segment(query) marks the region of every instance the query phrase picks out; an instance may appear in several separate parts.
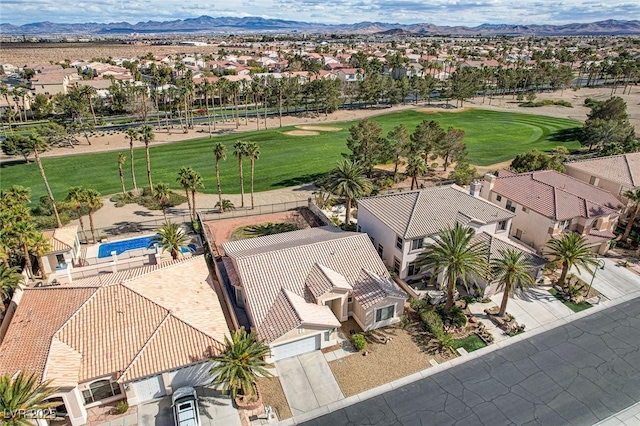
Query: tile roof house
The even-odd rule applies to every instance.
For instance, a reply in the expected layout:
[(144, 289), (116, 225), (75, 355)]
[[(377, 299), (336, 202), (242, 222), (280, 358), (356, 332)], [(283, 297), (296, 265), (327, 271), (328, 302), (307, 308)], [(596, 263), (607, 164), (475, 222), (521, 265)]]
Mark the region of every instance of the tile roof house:
[(565, 173), (575, 178), (608, 191), (626, 204), (628, 200), (622, 195), (628, 190), (634, 190), (640, 188), (640, 153), (628, 153), (626, 154), (595, 158), (565, 163)]
[(368, 234), (384, 263), (403, 279), (422, 274), (416, 267), (415, 261), (426, 243), (432, 241), (431, 237), (447, 226), (452, 226), (457, 222), (473, 228), (477, 233), (486, 232), (490, 234), (508, 234), (514, 213), (471, 194), (459, 186), (452, 185), (435, 188), (370, 197), (358, 200), (358, 230)]
[(624, 206), (612, 193), (588, 184), (567, 175), (554, 171), (540, 171), (516, 174), (507, 170), (501, 170), (497, 176), (487, 174), (482, 185), (481, 196), (486, 199), (515, 213), (510, 233), (515, 238), (531, 246), (541, 252), (549, 239), (559, 235), (565, 231), (572, 231), (584, 236), (594, 247), (598, 253), (603, 254), (607, 251), (620, 214)]
[(350, 317), (354, 318), (363, 330), (369, 330), (396, 323), (402, 314), (407, 295), (394, 283), (367, 236), (363, 234), (343, 231), (327, 226), (238, 241), (222, 243), (226, 255), (221, 262), (235, 290), (236, 303), (245, 308), (253, 330), (272, 347), (271, 360), (282, 359), (336, 344), (337, 338), (336, 328)]
[(186, 385), (199, 385), (209, 382), (209, 358), (223, 350), (223, 341), (229, 330), (204, 257), (198, 256), (103, 286), (95, 281), (82, 285), (81, 280), (76, 280), (73, 287), (62, 286), (25, 289), (6, 334), (0, 345), (0, 374), (12, 374), (20, 370), (34, 374), (42, 381), (49, 381), (59, 390), (53, 398), (64, 404), (69, 421), (73, 426), (87, 423), (87, 408), (126, 398), (133, 405), (170, 393), (172, 389)]
[(78, 231), (78, 225), (68, 225), (61, 228), (51, 229), (43, 231), (43, 235), (49, 242), (50, 250), (42, 256), (42, 263), (46, 274), (52, 276), (49, 278), (55, 278), (58, 274), (63, 275), (70, 271), (70, 266), (76, 265), (81, 253), (81, 248), (77, 233)]

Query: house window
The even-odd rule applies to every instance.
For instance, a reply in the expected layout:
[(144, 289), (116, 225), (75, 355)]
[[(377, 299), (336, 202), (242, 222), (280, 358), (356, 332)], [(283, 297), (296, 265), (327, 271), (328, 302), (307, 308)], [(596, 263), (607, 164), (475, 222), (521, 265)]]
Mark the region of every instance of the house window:
[(331, 337), (331, 334), (333, 330), (329, 330), (324, 332), (324, 341), (326, 342), (330, 341)]
[(64, 255), (60, 254), (56, 254), (56, 260), (57, 264), (56, 269), (58, 270), (62, 269), (66, 269), (67, 265), (65, 260)]
[(598, 177), (592, 176), (591, 175), (589, 183), (592, 185), (598, 185), (599, 181)]
[(563, 230), (567, 228), (570, 224), (571, 221), (569, 220), (564, 220), (559, 223), (559, 229)]
[(380, 257), (381, 258), (383, 258), (383, 254), (384, 250), (383, 246), (380, 244), (378, 244), (378, 246), (377, 250)]
[(375, 241), (373, 237), (369, 237), (371, 241), (371, 242), (375, 247)]
[(502, 231), (506, 230), (507, 226), (507, 221), (501, 221), (499, 222), (498, 223), (498, 230)]
[(400, 272), (400, 261), (398, 258), (394, 257), (393, 268), (394, 273), (399, 274)]
[(502, 197), (501, 195), (497, 195), (496, 197), (496, 201), (500, 202), (501, 200), (502, 202)]
[(354, 297), (350, 296), (348, 298), (348, 302), (350, 305), (353, 301), (353, 298)]
[(384, 307), (376, 310), (375, 315), (375, 321), (378, 322), (388, 320), (392, 318), (393, 318), (395, 311), (395, 305), (389, 305), (391, 306)]
[(96, 402), (108, 399), (121, 394), (121, 389), (119, 384), (106, 379), (94, 382), (90, 384), (88, 389), (82, 391), (83, 396), (86, 404), (90, 404)]
[(416, 262), (411, 262), (407, 265), (408, 269), (407, 275), (410, 276), (417, 275), (415, 274), (419, 273), (419, 269), (415, 263)]
[(529, 209), (523, 206), (522, 209), (522, 210), (524, 213), (528, 213), (529, 211)]
[(403, 249), (403, 240), (402, 238), (398, 236), (396, 240), (396, 247), (401, 250)]
[(411, 245), (412, 250), (417, 250), (422, 248), (424, 240), (423, 238), (418, 238), (420, 239), (416, 239), (412, 240), (412, 247)]
[(522, 239), (523, 231), (519, 229), (516, 230), (515, 238), (519, 240), (521, 240)]
[(515, 205), (510, 201), (512, 200), (507, 200), (506, 205), (506, 209), (510, 211), (515, 213), (516, 208)]

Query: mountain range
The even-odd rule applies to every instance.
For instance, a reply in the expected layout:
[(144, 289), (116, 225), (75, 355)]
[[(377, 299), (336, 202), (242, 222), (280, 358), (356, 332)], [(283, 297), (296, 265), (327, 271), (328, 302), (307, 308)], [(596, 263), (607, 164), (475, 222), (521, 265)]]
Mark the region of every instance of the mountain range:
[(549, 36), (594, 35), (623, 35), (640, 34), (640, 20), (608, 20), (590, 23), (576, 23), (561, 25), (530, 25), (484, 24), (475, 27), (459, 26), (439, 26), (429, 23), (406, 24), (375, 22), (361, 22), (353, 24), (326, 24), (255, 17), (219, 17), (201, 16), (197, 18), (180, 19), (169, 21), (150, 21), (133, 24), (126, 22), (102, 23), (79, 23), (73, 24), (42, 22), (20, 25), (0, 24), (0, 34), (7, 35), (93, 35), (112, 35), (138, 33), (143, 34), (178, 33), (290, 33), (294, 32), (322, 34), (364, 34), (467, 35), (526, 35)]

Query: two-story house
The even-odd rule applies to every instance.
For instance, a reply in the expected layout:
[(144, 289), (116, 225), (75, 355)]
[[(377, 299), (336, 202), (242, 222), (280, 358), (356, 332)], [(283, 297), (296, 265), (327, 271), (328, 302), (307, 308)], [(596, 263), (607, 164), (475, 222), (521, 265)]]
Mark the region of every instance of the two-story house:
[(588, 184), (567, 175), (554, 171), (538, 171), (517, 174), (507, 170), (500, 170), (497, 176), (487, 174), (482, 185), (481, 196), (487, 200), (514, 213), (513, 224), (510, 231), (510, 235), (541, 252), (549, 239), (568, 231), (576, 232), (585, 237), (598, 253), (603, 254), (608, 250), (620, 214), (624, 206), (612, 193)]
[(461, 187), (454, 185), (372, 197), (358, 200), (358, 231), (367, 233), (383, 261), (395, 273), (403, 280), (420, 274), (415, 262), (425, 245), (434, 241), (432, 237), (445, 227), (452, 226), (457, 222), (472, 227), (478, 235), (484, 232), (490, 235), (503, 235), (508, 237), (512, 219), (515, 215), (511, 212), (474, 195), (478, 195), (479, 184), (474, 184), (471, 194)]

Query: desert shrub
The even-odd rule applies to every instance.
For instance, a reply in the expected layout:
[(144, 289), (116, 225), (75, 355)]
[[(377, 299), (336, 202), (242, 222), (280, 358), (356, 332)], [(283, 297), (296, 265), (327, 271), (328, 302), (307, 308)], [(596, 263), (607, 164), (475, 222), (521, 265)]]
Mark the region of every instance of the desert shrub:
[(351, 337), (351, 341), (354, 347), (357, 351), (361, 351), (365, 350), (367, 346), (367, 342), (365, 338), (362, 334), (355, 334)]
[(421, 319), (427, 328), (427, 329), (436, 339), (441, 340), (445, 334), (444, 329), (444, 325), (440, 316), (436, 311), (428, 309), (423, 309), (420, 313)]
[[(49, 216), (34, 216), (32, 220), (36, 228), (41, 230), (46, 229), (57, 228), (57, 223), (54, 215)], [(63, 226), (69, 223), (71, 220), (67, 213), (59, 213), (60, 219)]]
[(427, 300), (423, 299), (413, 298), (409, 298), (409, 303), (411, 307), (414, 311), (419, 312), (423, 310), (424, 309), (429, 308), (429, 304)]
[(460, 298), (468, 305), (474, 303), (477, 301), (475, 297), (470, 295), (465, 295)]
[(459, 307), (455, 306), (448, 312), (444, 310), (444, 305), (440, 305), (435, 309), (440, 316), (443, 321), (447, 320), (451, 323), (457, 327), (463, 327), (466, 325), (467, 321), (466, 315), (464, 313)]
[(123, 414), (127, 412), (129, 408), (129, 404), (128, 403), (126, 400), (122, 400), (117, 403), (116, 408), (117, 414)]

